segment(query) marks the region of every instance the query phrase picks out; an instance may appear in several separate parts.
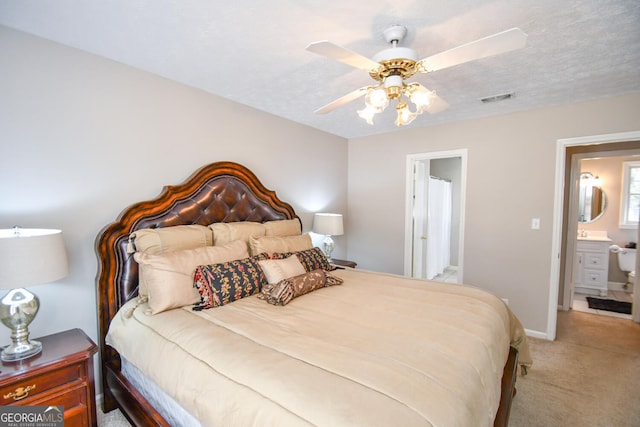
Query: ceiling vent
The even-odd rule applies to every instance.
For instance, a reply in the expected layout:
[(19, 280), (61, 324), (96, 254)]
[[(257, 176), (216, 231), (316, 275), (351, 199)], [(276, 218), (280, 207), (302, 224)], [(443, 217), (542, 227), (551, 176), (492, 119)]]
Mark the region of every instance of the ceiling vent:
[(484, 103), (489, 103), (507, 100), (515, 97), (515, 92), (510, 92), (497, 95), (496, 95), (483, 98), (479, 99)]

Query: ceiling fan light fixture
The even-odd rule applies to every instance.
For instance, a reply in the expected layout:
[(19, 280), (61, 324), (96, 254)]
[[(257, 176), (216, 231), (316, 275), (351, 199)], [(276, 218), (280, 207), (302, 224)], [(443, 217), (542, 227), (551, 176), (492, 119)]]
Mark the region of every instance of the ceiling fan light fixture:
[(383, 111), (387, 107), (389, 102), (386, 91), (379, 87), (377, 88), (371, 88), (367, 91), (367, 95), (365, 97), (365, 105), (374, 109), (375, 113)]
[(363, 119), (370, 125), (373, 125), (373, 118), (378, 111), (373, 107), (369, 105), (366, 105), (364, 109), (360, 110), (357, 111), (358, 115)]
[(397, 117), (395, 123), (397, 127), (402, 126), (410, 124), (416, 117), (417, 113), (411, 112), (407, 104), (403, 101), (399, 101), (396, 107), (397, 113)]
[(435, 95), (433, 91), (427, 90), (424, 86), (412, 84), (408, 85), (406, 91), (411, 102), (415, 104), (417, 110), (417, 114), (420, 114), (425, 111), (429, 106), (431, 102), (431, 98)]
[[(371, 78), (377, 82), (375, 86), (367, 86), (359, 88), (316, 110), (316, 114), (325, 114), (345, 104), (365, 95), (365, 108), (358, 111), (358, 115), (373, 125), (373, 117), (387, 107), (390, 100), (397, 100), (397, 118), (395, 124), (401, 126), (409, 124), (420, 114), (426, 111), (432, 114), (445, 110), (450, 105), (434, 92), (416, 82), (408, 84), (404, 82), (417, 73), (427, 73), (522, 48), (526, 45), (527, 35), (517, 27), (479, 39), (419, 60), (415, 50), (399, 46), (408, 32), (405, 26), (395, 25), (384, 31), (384, 38), (392, 47), (379, 52), (371, 59), (325, 40), (310, 43), (305, 49), (368, 72)], [(481, 99), (487, 102), (511, 98), (513, 93)], [(405, 99), (415, 105), (415, 112), (411, 111)]]

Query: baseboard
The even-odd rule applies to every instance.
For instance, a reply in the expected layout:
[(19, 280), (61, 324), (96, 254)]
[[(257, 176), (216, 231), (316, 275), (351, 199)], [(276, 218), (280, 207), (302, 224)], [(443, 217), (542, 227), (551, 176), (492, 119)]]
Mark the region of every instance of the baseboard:
[(103, 395), (104, 394), (97, 394), (96, 397), (96, 407), (98, 411), (102, 411)]
[(626, 292), (630, 293), (632, 288), (632, 287), (628, 286), (630, 287), (625, 288), (626, 283), (618, 282), (608, 282), (607, 287), (609, 291), (619, 291)]
[(528, 329), (525, 329), (525, 334), (529, 337), (543, 339), (549, 340), (548, 336), (546, 332), (536, 331)]

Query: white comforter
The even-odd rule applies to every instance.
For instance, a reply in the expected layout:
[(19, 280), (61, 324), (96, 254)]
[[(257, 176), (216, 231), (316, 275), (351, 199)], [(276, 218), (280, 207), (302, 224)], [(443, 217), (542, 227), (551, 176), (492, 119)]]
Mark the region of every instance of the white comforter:
[(285, 306), (273, 306), (254, 296), (217, 308), (195, 313), (188, 307), (149, 316), (144, 314), (145, 304), (135, 308), (135, 300), (124, 306), (112, 322), (106, 342), (152, 379), (205, 426), (411, 426), (418, 425), (451, 426), (491, 426), (499, 404), (501, 379), (510, 343), (527, 346), (521, 325), (500, 299), (474, 287), (423, 281), (359, 270), (346, 269), (332, 272), (346, 281), (342, 285), (321, 289), (295, 299)]

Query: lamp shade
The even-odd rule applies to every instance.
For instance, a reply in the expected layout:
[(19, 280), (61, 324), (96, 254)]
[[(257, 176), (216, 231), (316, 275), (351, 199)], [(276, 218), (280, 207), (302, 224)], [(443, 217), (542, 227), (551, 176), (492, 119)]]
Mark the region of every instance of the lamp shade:
[(343, 218), (341, 214), (329, 213), (316, 213), (314, 216), (313, 228), (313, 232), (320, 234), (328, 235), (333, 236), (341, 235), (344, 233), (343, 228)]
[(68, 262), (61, 230), (45, 229), (25, 229), (16, 227), (12, 229), (0, 229), (0, 289), (11, 289), (51, 282), (65, 277), (68, 273)]

